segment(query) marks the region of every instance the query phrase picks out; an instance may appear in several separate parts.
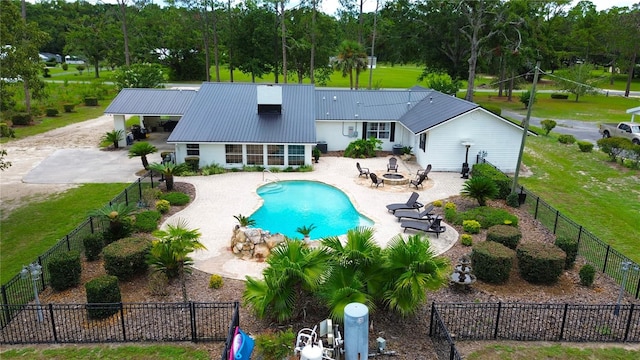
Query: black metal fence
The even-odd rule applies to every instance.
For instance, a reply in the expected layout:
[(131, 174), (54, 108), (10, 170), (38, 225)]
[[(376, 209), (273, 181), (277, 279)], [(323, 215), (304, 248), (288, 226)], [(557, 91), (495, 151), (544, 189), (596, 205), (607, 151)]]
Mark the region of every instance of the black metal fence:
[[(38, 291), (43, 291), (50, 282), (50, 275), (48, 271), (48, 264), (52, 255), (73, 250), (84, 251), (83, 240), (88, 234), (102, 232), (106, 225), (96, 218), (89, 217), (47, 251), (31, 262), (42, 265), (42, 273), (39, 280), (35, 281)], [(30, 276), (23, 278), (21, 274), (17, 274), (0, 288), (0, 305), (3, 305), (0, 314), (0, 327), (4, 328), (18, 312), (22, 310), (23, 306), (34, 299), (33, 281)], [(128, 205), (142, 205), (144, 188), (152, 188), (158, 184), (158, 180), (149, 172), (130, 185), (112, 200), (108, 204), (124, 202)]]
[(233, 339), (236, 327), (239, 326), (239, 303), (236, 302), (236, 308), (234, 312), (233, 317), (228, 329), (227, 336), (225, 343), (225, 347), (223, 350), (221, 360), (227, 360), (229, 357), (229, 353), (231, 349)]
[[(619, 284), (624, 284), (625, 290), (637, 299), (640, 295), (640, 271), (635, 270), (639, 265), (601, 240), (593, 234), (561, 213), (532, 192), (521, 186), (521, 193), (526, 194), (525, 205), (535, 218), (558, 237), (564, 237), (576, 240), (579, 244), (578, 255), (582, 256), (598, 270), (610, 276)], [(629, 263), (625, 274), (623, 267), (624, 262)]]
[[(437, 316), (443, 323), (442, 327), (459, 340), (497, 340), (542, 341), (592, 342), (640, 342), (640, 310), (636, 308), (635, 304), (625, 305), (546, 304), (506, 303), (438, 303), (432, 305), (432, 319)], [(432, 323), (432, 329), (437, 327)]]
[(448, 330), (439, 312), (434, 303), (432, 303), (431, 312), (429, 333), (436, 353), (439, 359), (444, 360), (448, 359), (451, 360), (458, 360), (462, 359)]
[(120, 311), (105, 320), (93, 320), (88, 317), (87, 308), (97, 304), (50, 304), (40, 307), (36, 305), (1, 305), (2, 309), (19, 307), (20, 312), (9, 309), (17, 314), (13, 321), (0, 330), (0, 344), (69, 343), (143, 342), (164, 341), (189, 341), (193, 342), (210, 341), (227, 341), (230, 326), (235, 327), (239, 322), (239, 302), (202, 303), (190, 302), (187, 303), (130, 303), (100, 304), (96, 306), (116, 306)]

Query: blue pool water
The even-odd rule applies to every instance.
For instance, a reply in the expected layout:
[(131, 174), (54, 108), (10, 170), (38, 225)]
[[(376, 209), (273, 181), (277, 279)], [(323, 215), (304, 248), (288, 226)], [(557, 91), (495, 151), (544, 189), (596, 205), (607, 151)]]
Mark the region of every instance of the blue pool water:
[(359, 226), (372, 226), (373, 222), (356, 211), (346, 194), (334, 187), (319, 182), (309, 181), (280, 181), (262, 186), (256, 192), (263, 198), (264, 203), (250, 218), (256, 221), (255, 227), (270, 231), (272, 233), (281, 233), (290, 238), (300, 238), (304, 237), (296, 232), (296, 228), (313, 224), (317, 227), (309, 235), (314, 239), (345, 234), (349, 230)]

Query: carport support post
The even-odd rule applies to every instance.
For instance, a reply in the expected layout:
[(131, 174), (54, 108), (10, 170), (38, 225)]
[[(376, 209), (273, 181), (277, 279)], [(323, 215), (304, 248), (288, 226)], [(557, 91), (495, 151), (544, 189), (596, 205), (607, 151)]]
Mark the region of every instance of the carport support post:
[(535, 97), (536, 87), (539, 73), (540, 61), (537, 61), (536, 63), (534, 76), (532, 88), (527, 108), (527, 114), (523, 124), (523, 132), (521, 144), (514, 176), (511, 192), (515, 194), (518, 186), (518, 178), (522, 160), (523, 153), (528, 132), (529, 122)]
[(127, 144), (126, 141), (126, 137), (127, 133), (126, 128), (125, 115), (122, 115), (118, 114), (113, 116), (114, 126), (114, 130), (119, 131), (117, 130), (122, 130), (123, 134), (123, 135), (122, 139), (118, 142), (119, 147), (125, 148)]

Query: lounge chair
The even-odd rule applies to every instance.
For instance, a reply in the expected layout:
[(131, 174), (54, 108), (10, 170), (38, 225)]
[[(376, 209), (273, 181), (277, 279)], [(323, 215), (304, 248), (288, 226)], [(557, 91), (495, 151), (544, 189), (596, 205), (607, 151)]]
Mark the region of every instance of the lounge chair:
[(369, 168), (362, 168), (359, 163), (358, 161), (356, 164), (356, 166), (359, 172), (359, 177), (363, 175), (366, 177), (368, 177), (370, 173)]
[(370, 186), (376, 185), (376, 189), (381, 183), (384, 187), (384, 181), (383, 179), (379, 179), (375, 173), (370, 173), (369, 175), (371, 179), (372, 182)]
[(392, 212), (395, 213), (396, 209), (397, 210), (418, 209), (424, 206), (424, 205), (416, 201), (418, 200), (419, 194), (415, 192), (414, 191), (406, 203), (397, 203), (386, 205), (387, 209)]
[(410, 181), (410, 186), (412, 185), (416, 187), (417, 190), (419, 185), (423, 187), (423, 182), (427, 177), (427, 175), (423, 173), (422, 175), (419, 175), (418, 179)]
[(399, 222), (403, 218), (414, 220), (426, 220), (433, 221), (433, 211), (434, 207), (433, 205), (429, 205), (421, 212), (416, 211), (412, 210), (401, 210), (394, 212), (394, 217), (395, 215), (398, 219)]
[(425, 175), (427, 180), (428, 180), (428, 174), (431, 170), (432, 169), (432, 165), (430, 164), (428, 164), (425, 170), (418, 170), (416, 174), (418, 176)]
[(414, 220), (401, 221), (401, 227), (404, 228), (403, 232), (406, 232), (406, 229), (411, 229), (421, 231), (428, 233), (435, 233), (438, 238), (439, 234), (445, 231), (446, 227), (440, 224), (442, 219), (439, 215), (433, 221), (429, 222), (425, 222)]
[(395, 157), (391, 157), (387, 165), (387, 170), (388, 172), (392, 170), (394, 170), (396, 173), (398, 169), (397, 160)]

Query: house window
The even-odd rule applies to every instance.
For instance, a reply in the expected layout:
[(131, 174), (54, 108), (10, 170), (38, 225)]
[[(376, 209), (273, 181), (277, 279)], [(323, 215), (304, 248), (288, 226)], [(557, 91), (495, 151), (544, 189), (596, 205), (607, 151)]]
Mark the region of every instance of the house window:
[(390, 127), (391, 129), (390, 123), (367, 123), (367, 138), (373, 137), (379, 139), (390, 139)]
[(304, 145), (289, 145), (288, 148), (288, 165), (302, 165), (304, 164), (304, 160), (305, 152)]
[(188, 144), (186, 145), (187, 151), (187, 156), (198, 156), (200, 155), (199, 148), (199, 144)]
[(250, 165), (263, 165), (264, 163), (264, 158), (263, 154), (264, 150), (264, 146), (262, 145), (246, 145), (247, 159), (247, 164)]
[(284, 165), (284, 145), (267, 145), (268, 157), (268, 165)]
[(242, 145), (227, 144), (225, 145), (226, 159), (226, 163), (229, 164), (242, 164), (242, 156), (243, 154)]
[(420, 150), (421, 148), (424, 152), (426, 149), (426, 133), (421, 133), (423, 134), (420, 134), (419, 144)]

